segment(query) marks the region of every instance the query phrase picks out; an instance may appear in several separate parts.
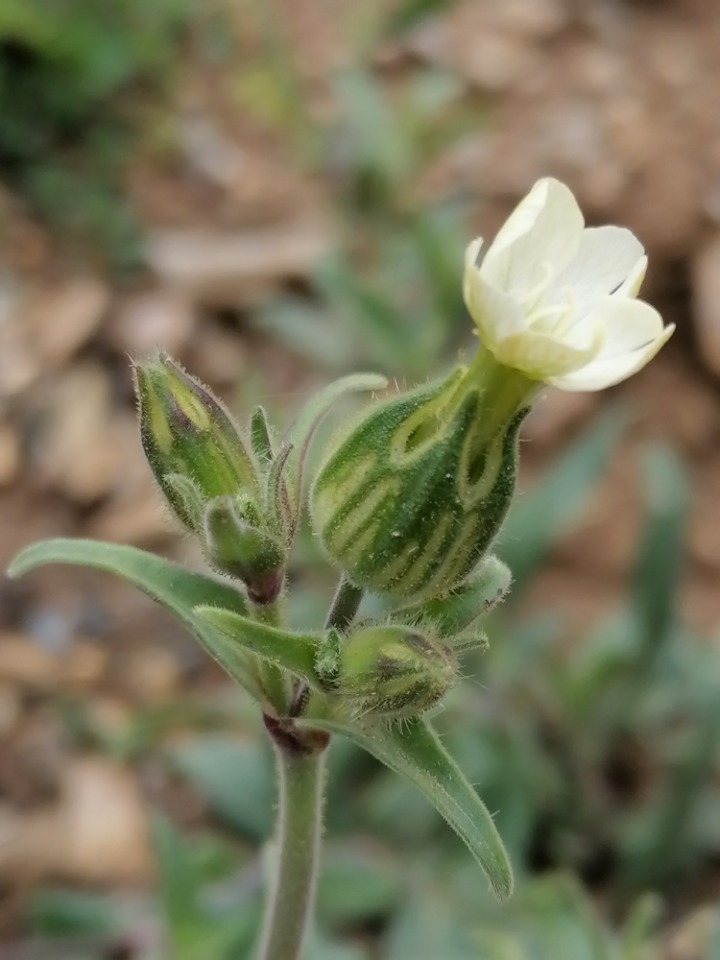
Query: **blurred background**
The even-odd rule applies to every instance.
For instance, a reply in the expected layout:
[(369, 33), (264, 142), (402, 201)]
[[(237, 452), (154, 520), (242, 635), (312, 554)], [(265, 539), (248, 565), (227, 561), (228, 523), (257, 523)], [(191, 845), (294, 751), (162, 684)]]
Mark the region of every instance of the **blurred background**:
[[(536, 178), (552, 173), (572, 186), (590, 222), (627, 224), (646, 244), (651, 266), (644, 293), (679, 330), (658, 358), (628, 384), (596, 396), (549, 391), (524, 430), (522, 489), (498, 550), (516, 574), (513, 595), (490, 623), (491, 652), (467, 663), (468, 680), (452, 694), (437, 724), (497, 819), (519, 875), (519, 894), (502, 910), (490, 902), (482, 874), (422, 797), (347, 742), (333, 743), (326, 848), (318, 921), (307, 955), (314, 960), (715, 960), (720, 957), (720, 725), (720, 447), (720, 57), (720, 4), (707, 0), (279, 0), (2, 0), (0, 27), (0, 561), (41, 536), (78, 535), (121, 541), (197, 564), (193, 544), (176, 536), (149, 478), (137, 435), (128, 359), (163, 346), (241, 413), (261, 401), (281, 427), (314, 389), (347, 370), (378, 369), (409, 385), (438, 373), (473, 341), (460, 295), (462, 252), (470, 237), (491, 235)], [(261, 897), (263, 843), (272, 829), (272, 765), (254, 710), (180, 628), (131, 587), (79, 569), (51, 568), (0, 586), (0, 957), (4, 960), (240, 960), (250, 957)], [(318, 624), (333, 586), (306, 533), (291, 570), (295, 625)]]

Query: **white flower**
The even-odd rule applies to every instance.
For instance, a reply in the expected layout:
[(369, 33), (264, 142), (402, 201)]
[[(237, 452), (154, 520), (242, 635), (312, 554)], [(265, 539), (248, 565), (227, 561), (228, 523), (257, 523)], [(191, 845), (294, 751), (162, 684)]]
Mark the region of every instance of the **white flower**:
[(648, 263), (642, 245), (628, 229), (612, 226), (585, 229), (584, 218), (571, 191), (557, 180), (548, 178), (538, 181), (508, 219), (478, 265), (482, 239), (471, 242), (466, 254), (463, 296), (485, 347), (504, 365), (565, 390), (594, 391), (622, 381), (642, 368), (671, 336), (675, 325), (664, 327), (661, 315), (648, 304), (636, 299)]

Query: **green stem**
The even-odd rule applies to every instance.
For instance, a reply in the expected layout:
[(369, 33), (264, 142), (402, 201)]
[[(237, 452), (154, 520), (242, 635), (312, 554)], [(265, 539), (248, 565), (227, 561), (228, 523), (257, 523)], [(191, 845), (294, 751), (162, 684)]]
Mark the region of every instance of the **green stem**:
[(325, 629), (335, 628), (343, 631), (352, 621), (356, 614), (363, 596), (363, 589), (352, 584), (343, 576), (340, 580), (325, 622)]
[(321, 832), (326, 750), (306, 753), (276, 743), (279, 801), (277, 857), (272, 885), (267, 899), (259, 960), (300, 960), (305, 935), (313, 912)]
[[(269, 705), (281, 716), (286, 713), (290, 705), (291, 689), (290, 681), (286, 672), (276, 665), (267, 661), (261, 661), (259, 668), (262, 686)], [(283, 612), (284, 597), (282, 592), (277, 600), (268, 604), (259, 604), (251, 603), (250, 607), (253, 618), (259, 622), (273, 626), (280, 626), (284, 619)]]
[[(325, 625), (326, 630), (334, 628), (342, 631), (350, 625), (356, 614), (364, 593), (363, 589), (355, 586), (348, 581), (345, 576), (341, 576), (333, 600), (326, 616)], [(292, 718), (301, 716), (307, 704), (310, 693), (310, 688), (306, 681), (301, 681), (296, 687), (289, 713)]]

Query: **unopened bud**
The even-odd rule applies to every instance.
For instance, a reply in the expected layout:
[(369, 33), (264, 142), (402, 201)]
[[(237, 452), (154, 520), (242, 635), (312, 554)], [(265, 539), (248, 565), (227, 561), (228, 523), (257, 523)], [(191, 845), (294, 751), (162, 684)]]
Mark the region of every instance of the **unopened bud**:
[(139, 408), (142, 445), (152, 471), (174, 513), (185, 526), (197, 532), (197, 511), (190, 508), (194, 495), (190, 487), (173, 478), (185, 478), (191, 482), (203, 502), (225, 494), (236, 495), (241, 492), (256, 500), (259, 495), (259, 484), (255, 464), (228, 412), (210, 390), (188, 374), (168, 356), (161, 354), (156, 358), (136, 364), (134, 369)]
[(250, 599), (259, 604), (268, 604), (276, 599), (281, 589), (284, 575), (285, 552), (281, 543), (272, 535), (241, 515), (241, 508), (228, 496), (213, 499), (208, 505), (205, 514), (205, 542), (208, 559), (219, 571), (238, 578), (245, 583)]
[(334, 447), (321, 468), (311, 494), (311, 512), (314, 528), (327, 554), (356, 585), (408, 601), (418, 601), (443, 595), (463, 581), (489, 550), (507, 512), (515, 489), (518, 431), (529, 406), (522, 396), (499, 404), (462, 367), (446, 379), (373, 404)]
[(457, 676), (457, 663), (451, 647), (422, 629), (400, 625), (362, 627), (351, 634), (341, 647), (338, 692), (350, 700), (354, 710), (362, 714), (369, 713), (391, 717), (409, 717), (419, 715), (434, 706), (454, 683)]

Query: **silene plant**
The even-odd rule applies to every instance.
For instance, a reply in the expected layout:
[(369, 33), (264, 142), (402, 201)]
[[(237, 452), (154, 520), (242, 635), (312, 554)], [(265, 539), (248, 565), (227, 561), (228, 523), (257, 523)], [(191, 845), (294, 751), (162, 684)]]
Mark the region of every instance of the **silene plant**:
[[(341, 379), (310, 400), (286, 435), (278, 440), (261, 407), (252, 412), (246, 432), (239, 430), (219, 399), (164, 354), (134, 364), (142, 444), (151, 469), (174, 518), (199, 541), (213, 575), (197, 573), (129, 546), (81, 540), (53, 540), (28, 546), (14, 561), (9, 574), (15, 578), (44, 563), (85, 564), (123, 576), (173, 612), (257, 703), (277, 758), (277, 832), (268, 868), (265, 915), (257, 951), (258, 960), (298, 960), (312, 915), (321, 836), (327, 748), (332, 734), (347, 736), (420, 789), (467, 845), (499, 900), (512, 894), (512, 869), (489, 811), (434, 732), (430, 716), (459, 678), (462, 653), (487, 642), (477, 622), (508, 590), (512, 573), (491, 552), (515, 491), (520, 426), (547, 384), (568, 391), (594, 391), (620, 382), (642, 368), (674, 332), (649, 304), (636, 299), (647, 265), (643, 247), (630, 231), (612, 225), (588, 229), (571, 190), (554, 179), (541, 179), (518, 205), (485, 253), (478, 238), (467, 249), (463, 284), (464, 300), (477, 329), (480, 344), (470, 362), (429, 383), (374, 399), (330, 441), (314, 478), (304, 477), (309, 445), (318, 422), (340, 395), (353, 390), (382, 394), (388, 386), (383, 377), (362, 374)], [(340, 580), (324, 624), (311, 633), (294, 631), (285, 614), (287, 563), (306, 503), (312, 528)], [(356, 619), (365, 590), (383, 596), (389, 612), (380, 619)]]

